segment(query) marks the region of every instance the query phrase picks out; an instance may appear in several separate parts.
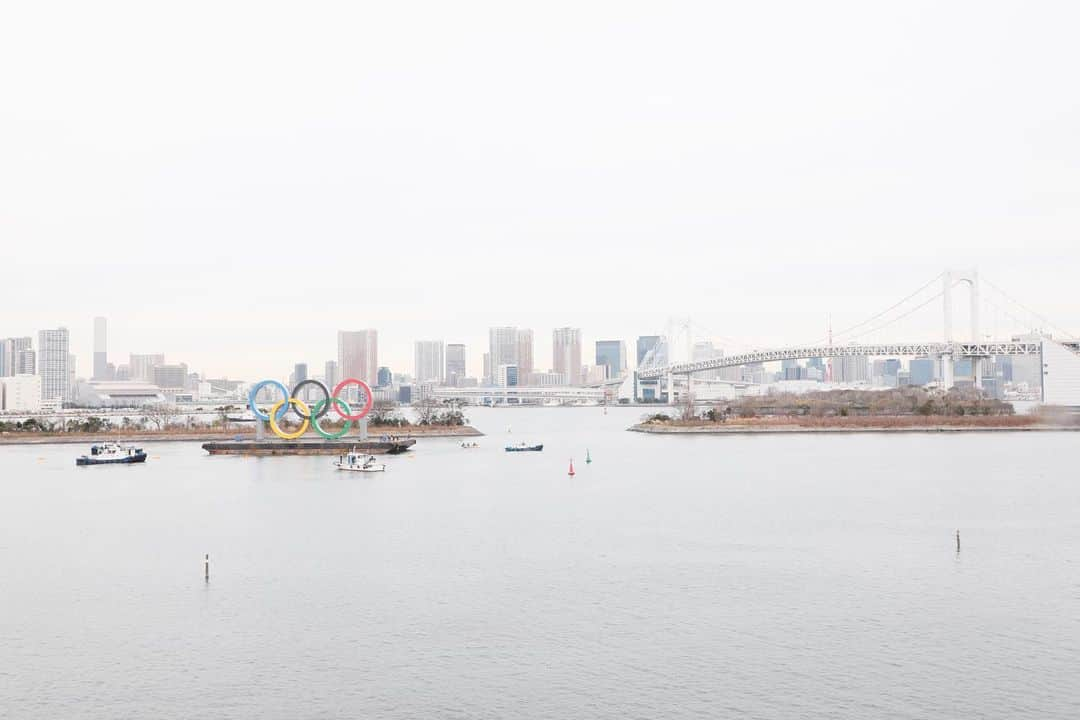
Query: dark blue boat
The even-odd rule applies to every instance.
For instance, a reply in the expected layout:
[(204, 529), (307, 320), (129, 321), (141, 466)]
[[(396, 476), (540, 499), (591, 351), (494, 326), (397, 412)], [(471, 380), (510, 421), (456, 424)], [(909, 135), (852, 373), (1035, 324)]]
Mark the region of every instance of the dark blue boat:
[(523, 442), (517, 445), (509, 445), (505, 446), (505, 451), (510, 452), (539, 451), (543, 451), (543, 444), (533, 445), (528, 445)]
[(91, 446), (91, 455), (84, 455), (76, 459), (76, 466), (119, 464), (132, 464), (145, 462), (147, 455), (142, 449), (132, 446), (123, 446), (114, 442), (104, 442)]

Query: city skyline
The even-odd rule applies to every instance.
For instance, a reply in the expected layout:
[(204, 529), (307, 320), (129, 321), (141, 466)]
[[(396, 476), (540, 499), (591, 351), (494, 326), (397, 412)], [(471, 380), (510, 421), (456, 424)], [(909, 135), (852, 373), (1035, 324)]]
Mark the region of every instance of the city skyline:
[[(594, 338), (575, 327), (553, 327), (547, 334), (541, 330), (539, 343), (534, 328), (511, 326), (487, 327), (487, 343), (473, 345), (445, 338), (423, 341), (412, 339), (405, 344), (409, 347), (387, 347), (377, 336), (384, 334), (378, 327), (358, 332), (372, 333), (374, 349), (365, 362), (371, 365), (371, 383), (375, 382), (374, 369), (381, 365), (391, 367), (396, 373), (415, 374), (417, 342), (441, 342), (444, 350), (452, 345), (465, 347), (465, 376), (484, 381), (483, 358), (490, 351), (493, 331), (513, 331), (513, 336), (506, 336), (506, 347), (512, 364), (518, 365), (518, 358), (527, 352), (535, 372), (556, 371), (556, 338), (560, 331), (577, 331), (579, 364), (585, 369), (594, 364), (592, 345), (607, 342), (623, 342), (626, 346), (626, 368), (634, 370), (642, 353), (641, 343), (650, 339), (651, 335), (639, 334), (623, 339), (613, 339), (612, 334), (599, 331)], [(100, 363), (105, 362), (109, 372), (115, 374), (118, 368), (127, 371), (123, 378), (153, 383), (152, 367), (166, 363), (183, 361), (187, 368), (206, 377), (243, 378), (286, 375), (279, 367), (251, 372), (218, 371), (214, 362), (209, 369), (190, 361), (181, 352), (125, 353), (111, 338), (117, 325), (104, 315), (89, 316), (92, 332), (82, 333), (84, 347), (80, 347), (78, 329), (71, 326), (59, 326), (67, 331), (70, 354), (77, 368), (87, 368), (77, 376), (86, 379), (113, 379), (92, 377)], [(686, 359), (702, 359), (715, 353), (727, 354), (754, 347), (725, 337), (695, 337), (694, 347)], [(319, 369), (333, 362), (335, 377), (340, 378), (340, 337), (342, 330), (330, 334), (339, 340), (328, 358), (296, 350), (279, 351), (289, 358), (288, 369), (298, 361)], [(30, 336), (4, 338), (0, 327), (0, 342), (8, 343), (0, 357), (0, 369), (13, 356), (11, 342), (33, 342), (41, 331), (36, 329)], [(940, 323), (940, 311), (930, 308), (927, 324), (932, 327), (924, 336), (910, 336), (904, 339), (924, 341), (941, 339), (935, 335), (934, 322)], [(35, 347), (25, 353), (21, 367), (34, 366), (39, 348)], [(1016, 326), (1004, 333), (987, 333), (994, 337), (1026, 334), (1033, 329)], [(681, 343), (677, 341), (674, 348), (665, 348), (660, 359), (666, 359), (673, 350), (676, 358), (682, 356)], [(1070, 337), (1056, 325), (1046, 331), (1060, 338)], [(535, 362), (536, 357), (549, 357), (552, 364)], [(98, 341), (105, 341), (109, 350), (102, 354), (97, 349), (103, 345)], [(961, 328), (966, 321), (965, 316), (957, 316), (957, 323)], [(812, 340), (824, 342), (826, 330)], [(530, 370), (519, 368), (523, 382)], [(447, 357), (440, 364), (445, 378)], [(136, 341), (138, 346), (145, 349), (147, 342)], [(680, 331), (669, 324), (666, 330)], [(551, 338), (550, 344), (543, 342), (544, 338)]]
[[(268, 13), (269, 29), (295, 41), (295, 56), (250, 67), (223, 38), (245, 31), (239, 15), (217, 18), (215, 30), (191, 17), (170, 18), (177, 35), (148, 45), (112, 14), (72, 8), (82, 32), (11, 33), (0, 46), (0, 59), (13, 68), (42, 57), (7, 87), (8, 112), (0, 119), (1, 265), (11, 269), (0, 286), (3, 336), (31, 336), (44, 327), (67, 326), (84, 376), (92, 366), (92, 317), (108, 317), (113, 355), (163, 351), (213, 375), (265, 375), (303, 358), (310, 364), (336, 358), (335, 333), (340, 328), (377, 327), (387, 363), (408, 368), (415, 339), (440, 337), (469, 346), (469, 375), (478, 375), (487, 327), (509, 325), (535, 329), (534, 359), (546, 366), (552, 327), (582, 327), (584, 341), (662, 333), (668, 315), (686, 315), (747, 346), (773, 346), (824, 334), (828, 314), (837, 327), (860, 320), (944, 266), (972, 265), (1075, 333), (1080, 331), (1073, 279), (1080, 264), (1077, 108), (1068, 88), (1077, 53), (1066, 21), (1049, 24), (1002, 7), (980, 7), (978, 33), (970, 33), (971, 13), (963, 7), (867, 7), (836, 22), (808, 5), (784, 4), (785, 25), (767, 7), (701, 7), (697, 17), (602, 5), (554, 9), (505, 35), (496, 16), (432, 8), (442, 33), (392, 34), (356, 43), (345, 29), (365, 23), (358, 7), (333, 28)], [(356, 268), (358, 283), (311, 294), (287, 285), (281, 261), (313, 247), (333, 267)], [(739, 35), (718, 43), (708, 28), (728, 26), (731, 13), (741, 23), (770, 31), (768, 44)], [(381, 22), (415, 24), (406, 8), (386, 7)], [(46, 9), (27, 6), (23, 20), (52, 28)], [(177, 69), (191, 39), (209, 34), (196, 57)], [(97, 100), (92, 118), (71, 112), (72, 99)], [(906, 337), (938, 337), (929, 322)]]

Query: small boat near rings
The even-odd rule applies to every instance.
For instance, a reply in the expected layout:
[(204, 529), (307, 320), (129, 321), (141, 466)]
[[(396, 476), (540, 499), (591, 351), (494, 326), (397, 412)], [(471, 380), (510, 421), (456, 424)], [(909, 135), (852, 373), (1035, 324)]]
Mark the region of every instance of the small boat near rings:
[(386, 469), (386, 464), (377, 462), (376, 456), (363, 453), (358, 453), (354, 449), (347, 454), (339, 457), (333, 464), (338, 470), (357, 472), (384, 472)]

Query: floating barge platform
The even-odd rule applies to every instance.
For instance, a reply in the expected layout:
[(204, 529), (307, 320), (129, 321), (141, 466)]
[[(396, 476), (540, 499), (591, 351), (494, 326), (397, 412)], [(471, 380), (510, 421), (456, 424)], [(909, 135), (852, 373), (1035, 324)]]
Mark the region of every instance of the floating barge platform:
[(207, 442), (201, 446), (211, 455), (278, 456), (317, 455), (338, 455), (345, 454), (355, 449), (358, 452), (370, 454), (398, 454), (406, 452), (416, 443), (415, 439), (404, 438), (385, 441), (371, 440), (301, 440), (289, 441), (274, 439)]

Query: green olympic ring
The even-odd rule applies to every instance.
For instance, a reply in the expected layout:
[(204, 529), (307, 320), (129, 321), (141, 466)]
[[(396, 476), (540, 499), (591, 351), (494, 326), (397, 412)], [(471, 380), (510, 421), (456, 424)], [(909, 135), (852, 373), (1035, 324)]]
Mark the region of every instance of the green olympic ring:
[[(311, 425), (317, 433), (326, 439), (338, 439), (344, 436), (351, 428), (353, 424), (351, 420), (346, 420), (343, 425), (342, 429), (336, 433), (331, 433), (322, 429), (319, 422), (320, 412), (328, 401), (325, 399), (320, 399), (312, 408), (310, 413), (311, 417)], [(330, 399), (336, 404), (337, 409), (343, 409), (346, 414), (350, 411), (350, 407), (348, 403), (339, 397), (334, 396)]]

